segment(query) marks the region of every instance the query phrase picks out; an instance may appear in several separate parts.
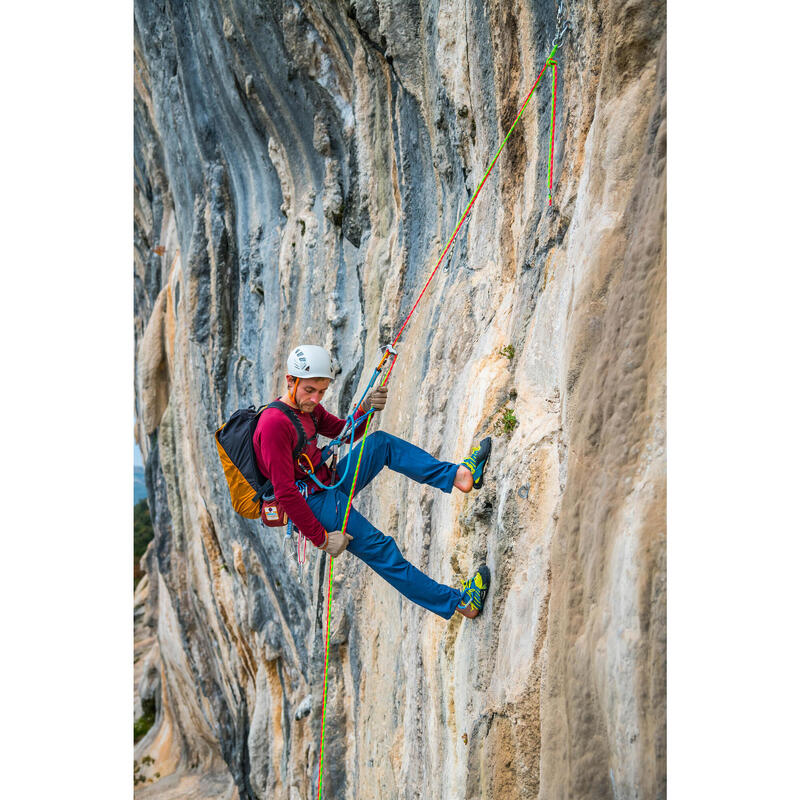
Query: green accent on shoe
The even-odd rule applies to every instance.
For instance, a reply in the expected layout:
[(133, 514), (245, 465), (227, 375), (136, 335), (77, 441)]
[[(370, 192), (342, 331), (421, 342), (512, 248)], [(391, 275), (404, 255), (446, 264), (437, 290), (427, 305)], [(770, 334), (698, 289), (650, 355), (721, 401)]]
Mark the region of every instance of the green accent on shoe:
[(490, 571), (486, 565), (482, 565), (470, 581), (462, 582), (463, 593), (457, 608), (464, 610), (474, 610), (478, 612), (482, 610), (489, 587), (490, 583)]
[(488, 461), (491, 452), (492, 442), (491, 437), (487, 437), (482, 440), (478, 446), (473, 448), (469, 456), (460, 463), (468, 469), (469, 469), (473, 476), (473, 488), (478, 490), (482, 486), (485, 467)]

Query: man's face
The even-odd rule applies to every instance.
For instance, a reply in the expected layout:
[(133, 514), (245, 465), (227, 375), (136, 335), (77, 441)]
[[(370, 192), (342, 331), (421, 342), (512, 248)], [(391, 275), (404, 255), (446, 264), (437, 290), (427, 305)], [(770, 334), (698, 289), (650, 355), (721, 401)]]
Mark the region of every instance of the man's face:
[[(295, 397), (295, 401), (300, 410), (307, 413), (312, 411), (321, 401), (331, 381), (327, 378), (300, 378)], [(292, 390), (295, 378), (291, 376), (287, 376), (288, 387), (290, 395)]]

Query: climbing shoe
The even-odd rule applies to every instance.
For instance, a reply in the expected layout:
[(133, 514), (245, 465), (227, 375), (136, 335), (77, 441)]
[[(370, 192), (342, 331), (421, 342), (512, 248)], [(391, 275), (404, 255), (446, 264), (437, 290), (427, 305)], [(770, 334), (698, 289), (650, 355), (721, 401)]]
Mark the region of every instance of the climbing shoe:
[(462, 583), (463, 590), (461, 599), (456, 609), (464, 616), (470, 618), (476, 617), (482, 609), (490, 584), (490, 574), (489, 569), (486, 565), (482, 565), (470, 581)]
[(484, 470), (489, 458), (491, 451), (492, 442), (490, 437), (485, 437), (478, 446), (473, 448), (469, 456), (460, 463), (468, 469), (469, 469), (473, 476), (473, 488), (477, 489), (481, 488), (483, 481)]

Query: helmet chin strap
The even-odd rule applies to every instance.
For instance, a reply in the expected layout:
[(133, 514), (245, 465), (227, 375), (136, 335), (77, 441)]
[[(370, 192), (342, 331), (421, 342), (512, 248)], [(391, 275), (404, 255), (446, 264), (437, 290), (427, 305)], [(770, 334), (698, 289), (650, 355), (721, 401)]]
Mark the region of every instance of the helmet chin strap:
[(295, 379), (291, 394), (290, 396), (293, 404), (297, 406), (296, 397), (296, 393), (298, 386), (299, 382), (299, 378), (295, 377)]

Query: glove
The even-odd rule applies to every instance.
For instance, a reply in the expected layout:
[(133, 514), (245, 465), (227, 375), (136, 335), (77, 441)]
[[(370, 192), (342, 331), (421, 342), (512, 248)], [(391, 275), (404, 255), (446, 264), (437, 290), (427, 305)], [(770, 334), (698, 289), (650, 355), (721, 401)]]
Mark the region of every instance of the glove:
[(384, 385), (371, 390), (367, 395), (362, 405), (362, 409), (366, 414), (370, 409), (374, 409), (377, 411), (383, 410), (386, 404), (388, 393), (388, 387)]
[(354, 538), (347, 533), (343, 534), (337, 530), (333, 532), (328, 532), (326, 542), (322, 549), (333, 558), (341, 554), (347, 547), (350, 541)]

